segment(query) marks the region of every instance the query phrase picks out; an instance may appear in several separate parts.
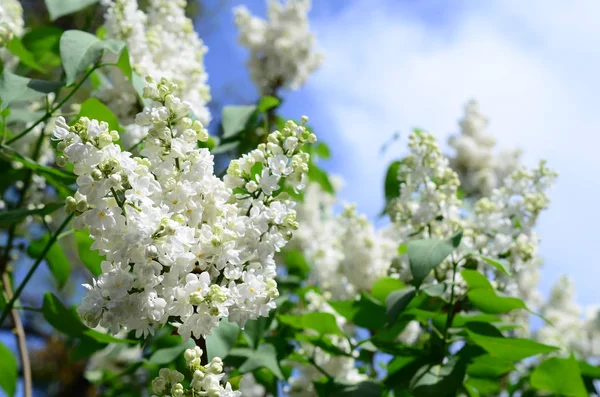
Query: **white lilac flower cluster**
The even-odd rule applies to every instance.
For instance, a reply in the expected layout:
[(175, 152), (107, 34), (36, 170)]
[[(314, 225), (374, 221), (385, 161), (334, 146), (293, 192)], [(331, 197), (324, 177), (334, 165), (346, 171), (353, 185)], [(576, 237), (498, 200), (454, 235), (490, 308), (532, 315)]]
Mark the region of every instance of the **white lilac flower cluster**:
[(413, 131), (409, 138), (409, 145), (410, 153), (401, 162), (398, 172), (398, 179), (400, 183), (399, 196), (391, 201), (387, 208), (392, 220), (405, 237), (419, 235), (423, 237), (448, 237), (458, 230), (460, 225), (460, 209), (461, 201), (457, 198), (457, 193), (460, 183), (458, 176), (455, 171), (450, 168), (448, 159), (443, 155), (433, 135), (423, 131)]
[(505, 258), (516, 277), (511, 278), (499, 273), (495, 277), (499, 289), (509, 294), (520, 298), (533, 308), (539, 305), (541, 299), (536, 287), (539, 277), (539, 269), (541, 262), (538, 256), (538, 238), (534, 230), (540, 212), (549, 206), (549, 198), (547, 192), (556, 179), (556, 173), (547, 167), (543, 160), (539, 166), (531, 170), (520, 168), (503, 180), (501, 187), (493, 189), (489, 197), (483, 197), (475, 203), (473, 216), (469, 220), (468, 225), (465, 230), (465, 243), (484, 255), (496, 258)]
[[(290, 240), (292, 229), (296, 228), (294, 205), (284, 193), (274, 196), (280, 180), (303, 181), (309, 155), (299, 151), (305, 141), (317, 139), (302, 126), (289, 121), (281, 132), (275, 131), (269, 137), (269, 142), (242, 159), (232, 161), (225, 182), (214, 175), (213, 157), (207, 149), (197, 149), (197, 141), (206, 141), (209, 135), (200, 122), (189, 119), (190, 105), (173, 95), (177, 87), (164, 79), (157, 83), (148, 76), (144, 96), (153, 102), (136, 117), (137, 123), (150, 126), (140, 158), (124, 151), (115, 143), (119, 138), (117, 131), (110, 131), (106, 123), (83, 118), (70, 127), (61, 116), (57, 120), (54, 136), (64, 156), (56, 159), (58, 164), (72, 163), (78, 186), (75, 196), (67, 199), (67, 211), (76, 215), (74, 225), (80, 229), (87, 228), (95, 241), (93, 245), (107, 259), (102, 264), (102, 274), (90, 286), (77, 312), (91, 328), (100, 325), (115, 334), (121, 327), (145, 336), (168, 322), (174, 325), (184, 340), (209, 334), (223, 317), (243, 327), (247, 320), (268, 315), (278, 294), (273, 256)], [(248, 195), (231, 192), (239, 183), (248, 188)], [(253, 179), (252, 171), (261, 166), (262, 172)], [(303, 187), (301, 183), (295, 183), (297, 190)]]
[(535, 334), (536, 339), (543, 343), (560, 347), (564, 355), (573, 352), (581, 358), (600, 357), (600, 308), (596, 306), (590, 307), (584, 310), (575, 302), (575, 288), (571, 280), (564, 275), (553, 288), (549, 300), (541, 307), (541, 313), (551, 323), (545, 323)]
[(458, 173), (461, 183), (461, 188), (466, 196), (481, 196), (490, 194), (493, 189), (499, 187), (504, 179), (519, 167), (521, 151), (517, 149), (495, 152), (496, 141), (494, 137), (487, 132), (488, 120), (481, 112), (478, 104), (474, 99), (465, 104), (465, 117), (459, 122), (460, 134), (449, 137), (449, 145), (455, 150), (455, 155), (450, 158), (450, 165)]
[[(207, 83), (208, 76), (204, 67), (204, 59), (207, 49), (194, 30), (193, 22), (185, 16), (186, 0), (150, 0), (145, 12), (139, 9), (137, 0), (102, 0), (106, 8), (104, 26), (107, 31), (107, 37), (122, 40), (127, 44), (133, 68), (141, 76), (151, 76), (157, 81), (164, 78), (176, 84), (178, 89), (174, 94), (190, 104), (193, 114), (205, 127), (210, 121), (211, 117), (207, 104), (211, 99), (209, 87)], [(99, 94), (126, 125), (126, 132), (122, 137), (125, 147), (131, 147), (145, 137), (147, 129), (133, 123), (137, 98), (134, 89), (123, 90), (131, 85), (125, 83), (123, 75), (116, 69), (112, 69), (111, 74), (112, 87), (102, 89)]]
[(305, 82), (309, 75), (321, 65), (324, 56), (314, 49), (315, 43), (314, 36), (311, 32), (307, 15), (311, 7), (310, 0), (288, 0), (283, 5), (278, 1), (268, 1), (267, 21), (252, 15), (246, 7), (240, 6), (235, 9), (235, 22), (239, 31), (239, 42), (250, 50), (250, 57), (247, 63), (252, 79), (262, 94), (275, 95), (278, 88), (297, 89)]
[[(367, 379), (366, 375), (360, 373), (356, 367), (355, 360), (359, 353), (353, 349), (348, 339), (335, 335), (326, 335), (327, 339), (337, 348), (347, 355), (332, 355), (318, 347), (310, 344), (301, 342), (301, 349), (307, 356), (312, 357), (318, 366), (338, 381), (349, 384), (355, 384)], [(323, 377), (323, 373), (318, 370), (312, 365), (299, 365), (299, 375), (290, 378), (289, 385), (286, 389), (287, 395), (296, 397), (315, 396), (316, 392), (313, 382)], [(343, 317), (338, 314), (327, 302), (329, 294), (321, 295), (313, 291), (305, 293), (306, 306), (302, 313), (309, 313), (316, 312), (329, 313), (335, 316), (338, 327), (350, 335), (354, 333), (353, 326)], [(316, 334), (314, 331), (306, 330), (307, 335)]]
[(203, 352), (198, 346), (192, 349), (187, 349), (184, 353), (187, 367), (193, 375), (189, 383), (189, 387), (184, 386), (182, 383), (185, 379), (185, 375), (175, 370), (171, 370), (167, 368), (160, 369), (159, 376), (152, 381), (153, 397), (173, 397), (196, 396), (225, 397), (238, 397), (243, 394), (239, 391), (233, 391), (230, 383), (222, 384), (222, 378), (224, 377), (222, 360), (216, 356), (208, 365), (201, 365), (201, 359)]
[(12, 55), (8, 50), (4, 48), (14, 37), (21, 37), (24, 32), (23, 10), (19, 0), (3, 0), (0, 6), (0, 63), (3, 63), (5, 68), (12, 69), (18, 64), (18, 58)]

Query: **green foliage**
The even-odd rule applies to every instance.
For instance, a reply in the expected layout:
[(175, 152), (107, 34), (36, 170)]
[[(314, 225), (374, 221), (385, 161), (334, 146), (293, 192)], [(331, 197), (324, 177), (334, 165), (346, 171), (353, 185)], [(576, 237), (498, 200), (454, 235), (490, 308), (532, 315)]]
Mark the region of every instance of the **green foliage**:
[(343, 335), (343, 332), (339, 328), (333, 315), (329, 313), (321, 313), (318, 312), (314, 313), (309, 313), (301, 315), (281, 315), (277, 318), (281, 323), (300, 329), (308, 329), (313, 330), (323, 335)]
[(416, 290), (412, 288), (402, 290), (393, 292), (388, 295), (386, 301), (386, 311), (388, 319), (390, 323), (394, 323), (398, 317), (406, 308), (411, 301), (416, 295)]
[[(125, 43), (118, 40), (101, 40), (97, 37), (91, 34), (82, 31), (74, 30), (70, 30), (63, 33), (60, 40), (60, 53), (66, 77), (66, 85), (69, 86), (75, 82), (78, 76), (84, 72), (87, 68), (93, 66), (100, 58), (106, 49), (115, 54), (119, 54), (125, 49)], [(125, 70), (126, 74), (131, 73), (130, 67)], [(125, 67), (122, 63), (120, 66)]]
[(399, 290), (405, 288), (404, 284), (399, 280), (395, 278), (388, 277), (384, 277), (376, 281), (373, 285), (371, 291), (372, 296), (378, 301), (385, 304), (388, 295), (394, 291)]
[(545, 360), (538, 365), (531, 374), (531, 386), (537, 389), (553, 393), (557, 395), (573, 397), (583, 397), (588, 396), (581, 374), (579, 366), (577, 362), (573, 357), (569, 358), (552, 357)]
[(18, 370), (16, 358), (10, 350), (0, 341), (0, 386), (9, 397), (13, 397), (15, 395), (17, 386)]
[(81, 104), (81, 109), (77, 117), (78, 118), (86, 116), (90, 119), (94, 119), (107, 122), (111, 130), (123, 131), (119, 126), (119, 122), (117, 118), (111, 110), (96, 98), (89, 98)]
[(33, 54), (25, 47), (20, 39), (15, 36), (5, 47), (14, 55), (19, 58), (20, 62), (25, 65), (35, 70), (40, 72), (44, 72), (44, 68), (37, 62)]
[(235, 324), (229, 323), (226, 319), (222, 320), (217, 328), (213, 330), (211, 334), (206, 339), (207, 352), (209, 361), (216, 357), (225, 358), (233, 347), (234, 346), (240, 332), (239, 327)]
[(395, 161), (390, 164), (387, 171), (385, 179), (384, 188), (385, 198), (387, 202), (399, 196), (400, 192), (400, 185), (401, 183), (398, 179), (398, 175), (400, 167), (402, 163), (401, 161)]
[(193, 348), (195, 345), (194, 341), (191, 339), (184, 343), (181, 342), (175, 346), (159, 349), (153, 352), (148, 361), (153, 364), (167, 364), (173, 362), (187, 349)]
[(479, 335), (467, 330), (470, 340), (487, 351), (492, 357), (503, 360), (519, 361), (525, 358), (540, 354), (549, 353), (558, 350), (558, 348), (539, 343), (529, 339), (517, 338), (494, 337)]
[(223, 138), (231, 138), (241, 133), (246, 127), (256, 112), (257, 107), (253, 105), (249, 105), (247, 106), (224, 106), (222, 113), (222, 120)]
[(98, 0), (45, 0), (46, 6), (48, 10), (51, 20), (53, 21), (61, 17), (78, 11), (98, 2)]
[(459, 246), (462, 235), (462, 231), (452, 238), (444, 240), (435, 238), (410, 241), (407, 246), (407, 252), (409, 260), (410, 269), (413, 276), (413, 280), (415, 287), (419, 287), (432, 270), (438, 266)]
[(232, 350), (229, 354), (247, 358), (239, 368), (240, 373), (244, 373), (251, 372), (260, 368), (265, 368), (269, 370), (279, 379), (283, 379), (285, 378), (278, 363), (277, 354), (275, 347), (269, 343), (258, 347), (258, 350), (253, 350), (241, 348)]
[(48, 204), (41, 208), (33, 209), (28, 209), (22, 208), (0, 212), (0, 227), (7, 227), (19, 222), (25, 219), (26, 217), (35, 215), (39, 216), (43, 216), (51, 213), (63, 207), (63, 203), (51, 203), (53, 204)]
[(58, 82), (53, 82), (28, 78), (16, 75), (5, 69), (0, 77), (0, 111), (7, 108), (10, 105), (15, 102), (32, 101), (41, 98), (50, 93), (54, 93), (65, 84)]
[(74, 233), (77, 245), (77, 249), (79, 257), (81, 261), (84, 265), (94, 276), (98, 276), (101, 272), (101, 263), (104, 259), (98, 252), (97, 250), (92, 250), (91, 245), (92, 247), (93, 241), (86, 229), (82, 231), (77, 230)]
[(259, 112), (267, 112), (267, 111), (276, 107), (280, 105), (280, 101), (278, 98), (271, 96), (267, 95), (263, 97), (262, 97), (259, 102), (257, 108)]
[[(71, 265), (69, 260), (63, 250), (60, 244), (56, 243), (51, 245), (45, 256), (45, 259), (56, 282), (59, 288), (63, 288), (68, 280), (71, 270)], [(39, 258), (42, 254), (46, 245), (50, 242), (51, 236), (48, 232), (39, 239), (31, 241), (27, 250), (27, 254), (33, 258)]]

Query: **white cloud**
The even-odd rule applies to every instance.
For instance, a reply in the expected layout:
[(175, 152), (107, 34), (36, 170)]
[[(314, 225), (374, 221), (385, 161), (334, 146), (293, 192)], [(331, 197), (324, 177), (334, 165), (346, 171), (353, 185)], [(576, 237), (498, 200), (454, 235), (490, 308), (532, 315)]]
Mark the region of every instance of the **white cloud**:
[[(382, 207), (382, 178), (389, 160), (400, 155), (400, 144), (382, 157), (378, 148), (397, 130), (405, 138), (413, 127), (424, 127), (443, 140), (457, 129), (457, 119), (461, 117), (463, 104), (472, 97), (478, 98), (483, 110), (491, 119), (490, 131), (503, 147), (520, 147), (524, 149), (526, 162), (531, 165), (541, 158), (547, 158), (552, 166), (560, 172), (560, 180), (552, 193), (553, 205), (544, 215), (539, 229), (546, 266), (542, 287), (545, 292), (562, 272), (574, 276), (582, 303), (593, 303), (597, 282), (600, 266), (596, 260), (595, 247), (600, 245), (597, 229), (600, 219), (595, 205), (600, 189), (595, 180), (600, 170), (598, 150), (600, 127), (600, 32), (600, 4), (594, 0), (569, 2), (549, 1), (513, 1), (499, 0), (495, 2), (466, 2), (453, 9), (440, 2), (439, 8), (417, 9), (380, 2), (355, 2), (333, 18), (313, 19), (318, 40), (326, 55), (326, 63), (308, 84), (307, 91), (319, 100), (320, 111), (327, 114), (336, 139), (343, 140), (351, 151), (337, 154), (345, 164), (347, 183), (344, 198), (358, 202), (361, 209), (373, 217)], [(452, 14), (440, 23), (435, 11)]]

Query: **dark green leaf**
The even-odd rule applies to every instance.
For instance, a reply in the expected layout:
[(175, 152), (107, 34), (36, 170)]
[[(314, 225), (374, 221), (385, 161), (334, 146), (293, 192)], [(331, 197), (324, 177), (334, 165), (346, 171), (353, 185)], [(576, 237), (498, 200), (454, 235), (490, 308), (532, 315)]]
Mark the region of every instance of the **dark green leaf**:
[(476, 377), (489, 377), (493, 378), (498, 377), (515, 369), (515, 367), (512, 361), (499, 359), (490, 355), (483, 355), (474, 358), (467, 368), (467, 374)]
[(399, 196), (400, 192), (400, 181), (398, 178), (399, 169), (402, 163), (401, 161), (393, 161), (388, 168), (385, 179), (385, 187), (384, 185), (385, 193), (385, 197), (387, 202)]
[(388, 319), (390, 323), (394, 323), (400, 314), (405, 310), (407, 306), (416, 295), (416, 290), (411, 288), (392, 292), (389, 294), (386, 300), (386, 311)]
[(335, 189), (329, 178), (328, 174), (324, 170), (320, 168), (312, 162), (309, 166), (309, 170), (307, 174), (308, 179), (319, 184), (324, 191), (331, 194), (335, 194)]
[[(71, 269), (71, 265), (69, 260), (58, 242), (53, 244), (46, 254), (45, 259), (55, 280), (56, 280), (58, 287), (62, 289), (69, 277)], [(51, 237), (50, 234), (45, 234), (42, 238), (31, 241), (28, 247), (27, 252), (28, 255), (33, 258), (39, 258), (42, 254), (46, 246), (50, 241)]]
[(133, 76), (133, 72), (130, 60), (129, 52), (127, 47), (124, 47), (118, 59), (117, 63), (117, 67), (122, 71), (124, 75), (128, 80), (132, 81)]
[(9, 397), (13, 397), (16, 393), (18, 373), (17, 360), (11, 351), (0, 341), (0, 386), (6, 393)]
[(415, 240), (409, 242), (407, 248), (409, 263), (415, 286), (418, 288), (432, 270), (443, 262), (454, 250), (458, 245), (462, 236), (461, 232), (449, 239), (443, 240), (435, 238)]
[(256, 349), (259, 345), (260, 341), (264, 336), (270, 325), (273, 318), (267, 317), (260, 317), (254, 320), (249, 320), (244, 327), (243, 334), (248, 344), (252, 349)]
[(492, 314), (502, 314), (517, 309), (527, 309), (527, 308), (523, 301), (517, 298), (500, 296), (493, 290), (480, 288), (468, 292), (467, 296), (468, 296), (470, 302), (479, 310), (485, 313)]
[(65, 205), (61, 203), (50, 203), (39, 209), (28, 209), (22, 208), (6, 211), (0, 212), (0, 227), (7, 227), (11, 225), (19, 222), (24, 219), (28, 216), (34, 215), (43, 216), (51, 213), (63, 207)]
[(531, 386), (537, 389), (547, 391), (557, 395), (573, 397), (584, 397), (588, 396), (581, 374), (578, 363), (573, 357), (569, 358), (552, 357), (544, 361), (535, 368), (531, 375)]
[(95, 36), (86, 32), (75, 30), (68, 30), (61, 35), (60, 44), (60, 53), (66, 75), (66, 83), (68, 87), (75, 82), (78, 76), (95, 63), (102, 55), (105, 50), (109, 50), (115, 54), (120, 54), (125, 47), (125, 43), (118, 40), (100, 40)]
[(94, 241), (86, 230), (78, 230), (74, 232), (77, 244), (77, 248), (80, 260), (89, 271), (95, 276), (97, 276), (102, 273), (101, 263), (104, 259), (98, 252), (97, 250), (93, 250), (91, 247)]
[(222, 118), (223, 138), (229, 138), (235, 136), (244, 130), (246, 126), (258, 108), (253, 105), (249, 106), (224, 106), (222, 114)]
[(235, 323), (231, 323), (224, 319), (220, 321), (218, 328), (212, 329), (212, 333), (206, 339), (206, 343), (208, 359), (210, 361), (215, 357), (225, 358), (228, 354), (231, 348), (234, 346), (240, 331), (239, 327)]
[(297, 250), (286, 250), (284, 254), (285, 257), (284, 262), (288, 270), (288, 274), (297, 275), (305, 279), (310, 270), (310, 267), (301, 251)]
[(149, 358), (149, 362), (155, 364), (167, 364), (173, 362), (187, 349), (192, 349), (195, 345), (194, 341), (191, 339), (185, 343), (181, 343), (176, 345), (172, 347), (164, 348), (156, 350)]
[(372, 330), (378, 329), (384, 326), (386, 321), (386, 311), (384, 307), (363, 293), (359, 300), (337, 301), (332, 301), (328, 303), (341, 315), (357, 326)]
[(579, 361), (579, 367), (581, 372), (583, 376), (592, 377), (590, 378), (600, 379), (600, 367), (592, 365), (584, 361)]
[(50, 93), (56, 92), (59, 88), (63, 86), (63, 82), (53, 82), (41, 80), (31, 79), (16, 75), (5, 69), (2, 73), (0, 80), (0, 111), (6, 108), (14, 102), (25, 101), (29, 102), (41, 98)]
[(59, 53), (59, 43), (63, 30), (56, 26), (47, 25), (32, 28), (21, 38), (22, 42), (26, 49), (32, 53), (38, 63), (47, 67), (54, 67), (60, 65), (61, 61)]
[(82, 334), (87, 328), (77, 317), (62, 304), (58, 298), (48, 291), (44, 296), (42, 308), (42, 313), (45, 319), (57, 330), (69, 336), (76, 337)]
[(380, 397), (382, 392), (381, 386), (377, 383), (368, 379), (367, 381), (363, 381), (356, 384), (351, 384), (345, 385), (341, 384), (337, 386), (337, 390), (333, 396), (338, 397)]
[(391, 292), (405, 288), (404, 283), (398, 279), (389, 277), (385, 277), (376, 281), (373, 285), (371, 291), (372, 296), (377, 300), (385, 304), (387, 297)]
[(463, 379), (465, 369), (460, 360), (455, 357), (447, 363), (442, 365), (426, 365), (419, 370), (412, 379), (410, 385), (412, 393), (415, 397), (427, 396), (446, 397), (456, 396)]

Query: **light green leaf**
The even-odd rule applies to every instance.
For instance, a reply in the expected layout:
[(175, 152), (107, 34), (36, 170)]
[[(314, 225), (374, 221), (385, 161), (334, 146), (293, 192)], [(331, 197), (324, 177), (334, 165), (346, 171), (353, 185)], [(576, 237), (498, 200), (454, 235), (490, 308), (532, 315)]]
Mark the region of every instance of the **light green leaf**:
[(104, 121), (108, 123), (110, 130), (115, 130), (119, 131), (123, 130), (119, 127), (119, 123), (117, 118), (111, 110), (96, 98), (89, 98), (81, 104), (81, 109), (78, 118), (86, 116), (90, 119), (95, 119), (99, 121)]
[(13, 397), (15, 395), (17, 386), (18, 372), (17, 360), (11, 351), (0, 341), (0, 386), (6, 393), (9, 397)]
[(222, 113), (222, 118), (223, 138), (230, 138), (237, 135), (244, 130), (246, 126), (257, 110), (257, 107), (253, 105), (247, 106), (224, 106)]
[(324, 335), (330, 334), (333, 335), (343, 335), (338, 326), (334, 316), (330, 313), (314, 312), (316, 313), (309, 313), (302, 315), (281, 315), (276, 318), (282, 323), (299, 329), (310, 329), (318, 332)]
[(117, 62), (117, 67), (122, 71), (124, 75), (128, 80), (132, 81), (133, 76), (133, 72), (132, 67), (130, 61), (130, 57), (129, 52), (127, 47), (125, 47), (122, 51)]
[(461, 271), (461, 275), (467, 284), (470, 290), (472, 290), (481, 288), (489, 290), (493, 290), (493, 287), (484, 275), (476, 270), (465, 269)]
[(501, 359), (515, 361), (519, 361), (525, 358), (539, 354), (552, 352), (559, 349), (556, 347), (543, 344), (528, 339), (514, 338), (506, 338), (492, 337), (480, 335), (467, 331), (470, 340), (483, 348), (492, 356)]
[(447, 397), (455, 396), (464, 376), (464, 365), (455, 357), (448, 362), (442, 365), (426, 365), (416, 372), (410, 383), (410, 387), (412, 394), (416, 397), (426, 396)]
[(386, 300), (386, 311), (389, 322), (393, 324), (401, 313), (405, 310), (407, 306), (416, 295), (416, 290), (412, 288), (392, 292), (388, 296)]
[(42, 308), (42, 313), (47, 322), (59, 331), (67, 335), (74, 337), (80, 336), (87, 328), (75, 315), (64, 306), (56, 296), (49, 292), (47, 292), (44, 296)]
[[(71, 270), (71, 266), (70, 262), (59, 243), (54, 243), (46, 254), (45, 259), (53, 276), (57, 283), (59, 289), (63, 288), (69, 277)], [(51, 238), (50, 234), (46, 233), (42, 238), (31, 241), (27, 249), (27, 254), (31, 257), (36, 259), (40, 257), (44, 249), (49, 242)]]
[(34, 215), (43, 216), (51, 213), (65, 206), (61, 203), (52, 203), (46, 205), (42, 208), (38, 209), (28, 209), (22, 208), (0, 212), (0, 227), (7, 227), (13, 224), (21, 221), (28, 216)]
[(573, 357), (569, 358), (552, 357), (539, 364), (534, 370), (530, 377), (531, 386), (537, 389), (550, 392), (556, 395), (574, 397), (584, 397), (588, 396), (577, 361)]
[(279, 106), (280, 102), (281, 101), (277, 98), (272, 96), (266, 95), (261, 98), (258, 104), (258, 111), (261, 112), (265, 112), (277, 106)]
[(331, 194), (335, 194), (335, 189), (329, 178), (327, 172), (322, 169), (312, 162), (309, 166), (309, 169), (307, 175), (308, 179), (319, 184), (324, 191)]
[(218, 328), (212, 329), (212, 333), (206, 339), (206, 346), (209, 363), (214, 357), (219, 357), (223, 359), (227, 356), (232, 347), (234, 346), (240, 331), (239, 327), (235, 323), (231, 323), (224, 319), (220, 321)]
[(480, 288), (478, 289), (472, 290), (467, 293), (470, 302), (479, 310), (484, 313), (493, 314), (502, 314), (517, 309), (523, 309), (527, 310), (525, 303), (520, 299), (512, 297), (506, 297), (498, 295), (494, 290)]
[(61, 17), (78, 11), (98, 2), (98, 0), (45, 0), (46, 6), (48, 10), (51, 20), (53, 21)]
[(415, 286), (418, 288), (432, 270), (443, 262), (454, 250), (460, 243), (462, 236), (462, 232), (447, 240), (443, 240), (435, 238), (415, 240), (409, 242), (407, 246), (407, 251), (410, 268)]
[(20, 39), (27, 50), (32, 53), (37, 63), (45, 67), (55, 67), (61, 64), (59, 52), (60, 35), (61, 37), (63, 30), (56, 26), (47, 25), (32, 28)]
[(239, 371), (242, 373), (250, 372), (260, 368), (265, 368), (271, 371), (278, 379), (283, 380), (284, 377), (279, 366), (275, 348), (274, 346), (270, 344), (262, 345), (255, 351), (249, 351), (250, 353), (247, 360), (240, 366)]
[(77, 77), (96, 62), (102, 55), (106, 49), (118, 55), (125, 47), (125, 43), (118, 40), (101, 40), (91, 34), (82, 31), (74, 30), (68, 30), (61, 35), (60, 44), (60, 53), (67, 79), (66, 83), (68, 87), (75, 82)]
[(187, 349), (194, 348), (195, 344), (193, 340), (191, 339), (185, 343), (181, 343), (172, 347), (164, 348), (156, 350), (149, 358), (149, 362), (155, 364), (167, 364), (173, 362)]
[(510, 277), (512, 275), (509, 269), (509, 265), (504, 263), (501, 261), (497, 260), (481, 255), (477, 255), (478, 257), (488, 264), (494, 267), (501, 272), (506, 275)]
[(371, 291), (371, 295), (377, 300), (385, 304), (387, 296), (392, 292), (398, 290), (405, 288), (404, 283), (398, 279), (389, 277), (385, 277), (376, 281), (373, 285)]
[(97, 276), (102, 273), (101, 266), (101, 262), (105, 259), (98, 252), (97, 250), (92, 250), (91, 247), (94, 241), (89, 235), (88, 230), (77, 230), (74, 232), (77, 244), (77, 248), (80, 260), (89, 271), (95, 276)]
[(31, 79), (16, 75), (4, 69), (0, 78), (0, 111), (6, 108), (14, 102), (25, 101), (32, 101), (41, 98), (50, 93), (55, 92), (64, 85), (62, 82), (53, 82), (41, 80)]
[(490, 355), (480, 355), (482, 356), (475, 357), (467, 367), (467, 374), (476, 377), (488, 377), (495, 378), (507, 373), (515, 369), (515, 367), (512, 361), (499, 359)]
[(6, 47), (14, 56), (18, 57), (21, 63), (27, 66), (40, 72), (44, 72), (44, 68), (37, 63), (33, 54), (25, 48), (22, 42), (18, 37), (14, 37), (6, 46)]

